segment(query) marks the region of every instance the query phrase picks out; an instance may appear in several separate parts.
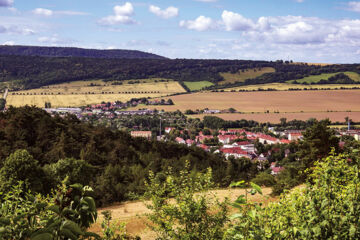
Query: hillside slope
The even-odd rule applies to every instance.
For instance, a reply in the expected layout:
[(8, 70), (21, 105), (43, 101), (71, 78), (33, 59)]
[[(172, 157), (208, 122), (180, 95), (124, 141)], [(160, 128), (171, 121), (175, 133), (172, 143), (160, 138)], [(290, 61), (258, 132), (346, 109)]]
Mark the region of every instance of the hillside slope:
[(88, 49), (69, 47), (51, 47), (29, 46), (0, 46), (0, 55), (7, 55), (30, 56), (58, 57), (80, 57), (101, 58), (140, 59), (166, 59), (164, 57), (150, 53), (134, 50), (119, 50), (121, 49), (108, 50)]

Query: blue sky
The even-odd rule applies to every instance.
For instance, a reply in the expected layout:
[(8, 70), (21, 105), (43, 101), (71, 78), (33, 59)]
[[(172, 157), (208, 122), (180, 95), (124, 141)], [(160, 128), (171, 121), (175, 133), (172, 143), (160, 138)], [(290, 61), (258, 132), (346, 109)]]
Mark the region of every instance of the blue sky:
[(317, 62), (348, 63), (360, 62), (360, 1), (322, 0), (151, 0), (147, 1), (87, 0), (0, 0), (0, 44), (15, 45), (70, 46), (89, 48), (108, 49), (116, 48), (125, 49), (133, 49), (151, 52), (172, 58), (206, 58), (271, 60), (284, 59), (291, 59), (295, 61)]

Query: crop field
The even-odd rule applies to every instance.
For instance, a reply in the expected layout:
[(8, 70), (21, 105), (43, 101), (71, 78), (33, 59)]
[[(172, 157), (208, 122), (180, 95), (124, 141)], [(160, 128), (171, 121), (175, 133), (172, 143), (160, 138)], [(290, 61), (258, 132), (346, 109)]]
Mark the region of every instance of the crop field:
[(200, 90), (205, 87), (213, 86), (214, 84), (208, 81), (200, 81), (198, 82), (184, 82), (185, 85), (192, 91)]
[(162, 106), (164, 110), (174, 111), (178, 109), (182, 111), (189, 109), (193, 110), (206, 108), (222, 110), (230, 108), (234, 108), (238, 111), (247, 113), (258, 112), (263, 113), (268, 111), (271, 112), (316, 112), (339, 111), (360, 111), (360, 106), (359, 102), (360, 96), (360, 90), (333, 90), (329, 91), (321, 90), (316, 91), (268, 91), (246, 92), (204, 92), (180, 95), (170, 97), (176, 105), (169, 106)]
[[(329, 118), (333, 122), (339, 121), (340, 122), (344, 122), (345, 117), (349, 117), (351, 119), (356, 122), (360, 121), (360, 112), (306, 112), (302, 113), (270, 113), (238, 114), (237, 113), (231, 114), (212, 114), (209, 116), (216, 116), (221, 118), (225, 120), (242, 120), (240, 119), (252, 120), (264, 123), (268, 122), (273, 123), (280, 123), (280, 118), (285, 118), (289, 121), (296, 119), (305, 121), (311, 118), (315, 118), (319, 120)], [(188, 115), (188, 117), (194, 118), (198, 118), (202, 119), (203, 117), (208, 115), (200, 114), (202, 115)], [(334, 127), (338, 127), (335, 124)], [(348, 125), (344, 125), (345, 128)]]
[(265, 67), (260, 69), (256, 68), (252, 69), (247, 69), (243, 71), (245, 72), (239, 71), (239, 72), (234, 74), (232, 73), (220, 73), (220, 74), (225, 80), (221, 82), (219, 82), (219, 84), (232, 83), (237, 81), (239, 82), (243, 82), (247, 79), (255, 78), (264, 74), (267, 73), (275, 72), (275, 69), (270, 67)]
[(260, 89), (264, 90), (273, 89), (281, 91), (286, 91), (290, 89), (305, 89), (309, 90), (314, 89), (321, 89), (325, 90), (330, 89), (338, 89), (343, 88), (350, 89), (355, 87), (360, 88), (360, 84), (324, 84), (304, 85), (300, 84), (282, 83), (271, 83), (267, 84), (264, 84), (250, 85), (238, 87), (224, 89), (224, 91), (237, 91), (241, 90), (250, 91), (257, 91)]
[[(335, 76), (335, 75), (341, 73), (339, 72), (337, 73), (329, 73), (317, 75), (311, 75), (311, 76), (296, 80), (298, 82), (299, 83), (316, 83), (323, 79), (327, 81), (330, 77)], [(358, 73), (352, 72), (341, 72), (343, 73), (350, 77), (352, 80), (356, 81), (360, 81), (360, 76)], [(291, 83), (295, 81), (295, 80), (291, 80), (286, 82)]]
[(81, 81), (43, 87), (38, 89), (34, 89), (25, 91), (9, 92), (7, 99), (8, 105), (16, 106), (33, 105), (40, 107), (44, 106), (45, 102), (50, 102), (53, 107), (72, 107), (98, 103), (105, 101), (127, 101), (133, 98), (151, 97), (151, 98), (167, 96), (172, 94), (186, 92), (178, 82), (172, 81), (167, 82), (141, 81), (140, 83), (130, 84), (126, 83), (122, 85), (111, 85), (111, 83), (105, 83), (99, 80), (100, 81)]

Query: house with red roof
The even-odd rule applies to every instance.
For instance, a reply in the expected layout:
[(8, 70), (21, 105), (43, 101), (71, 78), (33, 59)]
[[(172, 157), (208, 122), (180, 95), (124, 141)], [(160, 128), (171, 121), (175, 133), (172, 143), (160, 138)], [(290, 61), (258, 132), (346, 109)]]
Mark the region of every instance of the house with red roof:
[(232, 141), (238, 139), (239, 139), (239, 137), (235, 135), (220, 135), (218, 136), (219, 142), (220, 142), (224, 144), (228, 144)]
[(270, 170), (271, 168), (271, 174), (273, 175), (277, 175), (282, 171), (284, 170), (284, 167), (276, 167), (276, 162), (272, 162), (274, 163), (271, 163)]
[(221, 148), (219, 151), (223, 153), (225, 156), (227, 158), (231, 156), (236, 157), (234, 158), (239, 158), (243, 157), (251, 159), (251, 155), (250, 154), (239, 147), (235, 147), (233, 148)]
[(183, 138), (178, 137), (174, 140), (178, 143), (181, 144), (186, 144), (185, 140)]
[(257, 134), (257, 138), (260, 140), (258, 141), (264, 144), (266, 143), (267, 144), (275, 144), (279, 142), (279, 139), (276, 138), (265, 134)]
[(169, 134), (169, 133), (176, 128), (173, 127), (165, 127), (165, 132)]
[(198, 144), (197, 147), (201, 148), (206, 151), (209, 152), (210, 151), (210, 147), (206, 145), (202, 144)]
[(293, 141), (295, 141), (299, 140), (303, 138), (303, 136), (301, 132), (290, 132), (288, 135), (288, 140)]
[(190, 146), (196, 143), (194, 142), (196, 141), (189, 139), (187, 139), (186, 142), (187, 145)]

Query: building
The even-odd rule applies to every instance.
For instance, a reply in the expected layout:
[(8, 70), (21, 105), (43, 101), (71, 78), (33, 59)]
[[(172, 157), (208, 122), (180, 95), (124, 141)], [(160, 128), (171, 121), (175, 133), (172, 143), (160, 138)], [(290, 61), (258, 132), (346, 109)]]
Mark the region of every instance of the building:
[(296, 141), (302, 139), (303, 137), (302, 133), (300, 132), (291, 132), (289, 133), (288, 134), (288, 140), (292, 141)]
[(169, 133), (176, 128), (173, 127), (165, 127), (165, 132), (169, 134)]
[(178, 137), (174, 140), (178, 143), (181, 144), (186, 144), (186, 142), (183, 138)]
[(282, 171), (284, 170), (284, 167), (276, 167), (276, 163), (274, 162), (272, 163), (271, 164), (271, 168), (270, 166), (271, 172), (272, 175), (277, 175)]
[(239, 147), (236, 147), (232, 148), (221, 148), (220, 150), (225, 156), (227, 158), (231, 156), (236, 157), (234, 158), (239, 158), (243, 157), (251, 159), (251, 155), (250, 154)]
[(140, 137), (148, 139), (151, 139), (152, 137), (152, 132), (150, 131), (131, 131), (131, 136), (134, 137)]
[(263, 144), (275, 144), (279, 142), (279, 140), (277, 138), (269, 136), (270, 135), (262, 134), (258, 134), (257, 138), (259, 139), (259, 143), (260, 142)]

